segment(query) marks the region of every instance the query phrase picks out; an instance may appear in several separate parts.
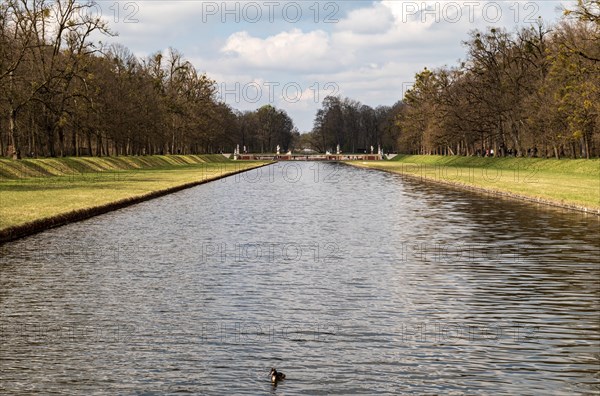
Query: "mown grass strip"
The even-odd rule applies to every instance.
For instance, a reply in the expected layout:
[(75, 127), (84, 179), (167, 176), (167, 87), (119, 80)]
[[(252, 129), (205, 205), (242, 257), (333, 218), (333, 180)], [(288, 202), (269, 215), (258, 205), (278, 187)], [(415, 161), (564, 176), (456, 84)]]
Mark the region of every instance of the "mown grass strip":
[(60, 176), (126, 170), (175, 168), (181, 166), (208, 163), (223, 163), (232, 162), (222, 155), (173, 155), (126, 157), (77, 157), (57, 158), (25, 159), (17, 161), (6, 159), (0, 159), (0, 181), (37, 177)]
[(529, 158), (501, 158), (422, 156), (400, 156), (391, 161), (363, 162), (351, 162), (356, 166), (382, 170), (407, 175), (414, 178), (473, 189), (516, 198), (529, 200), (567, 208), (600, 214), (600, 160), (564, 160)]

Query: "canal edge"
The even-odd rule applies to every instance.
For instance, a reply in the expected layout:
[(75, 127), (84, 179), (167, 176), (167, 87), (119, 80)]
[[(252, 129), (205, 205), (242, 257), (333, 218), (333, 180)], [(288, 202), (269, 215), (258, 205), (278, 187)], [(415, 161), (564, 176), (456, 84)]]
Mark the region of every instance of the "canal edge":
[(229, 173), (202, 180), (187, 183), (165, 189), (150, 192), (139, 196), (128, 198), (105, 204), (89, 208), (81, 209), (19, 225), (0, 230), (0, 245), (4, 243), (12, 241), (43, 232), (48, 230), (84, 220), (154, 199), (184, 190), (232, 176), (271, 165), (276, 162), (270, 162), (241, 170), (237, 170)]
[(342, 164), (358, 168), (384, 172), (402, 176), (410, 179), (458, 188), (464, 190), (494, 195), (515, 200), (541, 204), (554, 207), (595, 215), (600, 217), (600, 209), (595, 209), (577, 205), (558, 202), (542, 198), (536, 198), (510, 192), (485, 188), (483, 187), (473, 186), (461, 183), (444, 180), (440, 180), (399, 172), (395, 172), (391, 170), (374, 168), (362, 166), (358, 164), (344, 163)]

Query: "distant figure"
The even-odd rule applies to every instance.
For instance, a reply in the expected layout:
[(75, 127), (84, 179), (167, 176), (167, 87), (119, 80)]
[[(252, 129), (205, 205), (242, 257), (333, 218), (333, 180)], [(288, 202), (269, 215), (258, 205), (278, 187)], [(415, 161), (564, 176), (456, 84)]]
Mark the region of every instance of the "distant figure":
[(280, 380), (282, 380), (286, 378), (285, 374), (277, 371), (276, 368), (271, 368), (270, 377), (271, 375), (271, 382), (275, 384)]

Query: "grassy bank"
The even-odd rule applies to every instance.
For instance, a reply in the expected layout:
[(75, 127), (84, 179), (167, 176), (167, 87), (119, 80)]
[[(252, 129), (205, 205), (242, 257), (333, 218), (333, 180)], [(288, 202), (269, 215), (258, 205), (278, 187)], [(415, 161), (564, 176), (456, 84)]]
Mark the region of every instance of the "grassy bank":
[(30, 178), (43, 178), (55, 176), (68, 176), (87, 175), (106, 172), (113, 172), (132, 171), (144, 169), (173, 169), (185, 166), (209, 163), (225, 163), (230, 161), (222, 155), (165, 155), (161, 156), (131, 157), (83, 157), (61, 158), (26, 159), (17, 161), (5, 159), (0, 159), (0, 181)]
[(0, 160), (0, 240), (6, 240), (43, 229), (88, 217), (101, 213), (205, 182), (265, 164), (265, 162), (232, 162), (221, 156), (156, 156), (152, 157), (84, 158), (41, 159), (20, 161)]
[(428, 156), (406, 155), (397, 157), (390, 161), (364, 162), (353, 161), (352, 165), (403, 174), (423, 180), (427, 180), (524, 199), (575, 209), (600, 213), (600, 159), (586, 160), (522, 158), (494, 158), (443, 156)]

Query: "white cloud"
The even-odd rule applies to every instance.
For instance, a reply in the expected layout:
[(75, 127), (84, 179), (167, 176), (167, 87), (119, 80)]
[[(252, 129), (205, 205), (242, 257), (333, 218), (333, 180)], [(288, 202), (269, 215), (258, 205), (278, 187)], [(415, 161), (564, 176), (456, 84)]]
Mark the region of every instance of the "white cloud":
[(338, 62), (330, 56), (335, 50), (331, 47), (329, 34), (321, 30), (317, 30), (305, 33), (298, 29), (293, 29), (262, 39), (251, 35), (246, 31), (234, 33), (229, 37), (221, 51), (228, 57), (224, 61), (231, 60), (236, 61), (238, 65), (256, 68), (260, 68), (264, 70), (283, 69), (290, 71), (308, 71), (318, 65), (331, 65)]
[(358, 34), (377, 34), (384, 33), (391, 28), (394, 22), (394, 16), (392, 13), (390, 8), (385, 6), (380, 3), (375, 3), (372, 7), (353, 10), (349, 12), (348, 17), (340, 21), (336, 26), (337, 29), (344, 31), (352, 31)]

